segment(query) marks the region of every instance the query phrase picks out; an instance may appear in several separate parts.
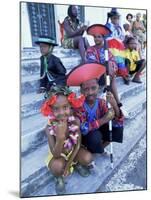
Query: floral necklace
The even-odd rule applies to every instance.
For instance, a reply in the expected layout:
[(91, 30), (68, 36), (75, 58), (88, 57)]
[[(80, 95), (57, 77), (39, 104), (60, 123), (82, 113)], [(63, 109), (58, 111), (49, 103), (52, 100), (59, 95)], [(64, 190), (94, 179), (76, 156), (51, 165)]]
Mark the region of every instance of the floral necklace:
[[(67, 121), (68, 125), (68, 136), (66, 140), (64, 142), (64, 148), (66, 148), (68, 150), (72, 150), (73, 146), (76, 144), (77, 144), (78, 139), (79, 135), (79, 127), (75, 124), (75, 120), (76, 120), (74, 116), (72, 115), (70, 116), (69, 116)], [(55, 118), (54, 116), (50, 115), (49, 114), (48, 118), (49, 134), (52, 135), (56, 136), (55, 129), (55, 128), (58, 124), (58, 123)]]
[(80, 22), (79, 24), (76, 19), (76, 22), (73, 22), (71, 18), (71, 17), (68, 16), (67, 19), (71, 27), (75, 32), (77, 28), (80, 28)]

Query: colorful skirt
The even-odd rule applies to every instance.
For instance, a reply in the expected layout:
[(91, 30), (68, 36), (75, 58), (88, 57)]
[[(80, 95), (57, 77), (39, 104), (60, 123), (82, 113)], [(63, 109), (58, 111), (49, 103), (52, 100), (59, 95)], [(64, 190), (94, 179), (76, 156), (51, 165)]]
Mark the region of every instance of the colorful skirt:
[(74, 39), (72, 38), (64, 38), (62, 41), (62, 47), (66, 49), (74, 49), (75, 48), (74, 45)]

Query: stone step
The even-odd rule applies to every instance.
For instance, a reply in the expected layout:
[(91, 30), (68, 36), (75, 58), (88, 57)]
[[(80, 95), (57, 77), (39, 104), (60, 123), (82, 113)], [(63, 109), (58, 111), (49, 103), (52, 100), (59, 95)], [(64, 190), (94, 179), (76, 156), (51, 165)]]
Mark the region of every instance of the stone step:
[(147, 99), (146, 94), (147, 96), (146, 90), (143, 91), (136, 96), (136, 98), (132, 97), (129, 97), (129, 99), (127, 98), (122, 101), (123, 105), (121, 108), (123, 112), (126, 119), (133, 119), (146, 108)]
[[(23, 76), (38, 74), (40, 74), (40, 59), (37, 59), (33, 60), (25, 60), (21, 61), (21, 69), (27, 73)], [(71, 58), (73, 59), (68, 59), (70, 58), (68, 55), (67, 57), (61, 58), (59, 57), (61, 60), (63, 64), (67, 70), (67, 72), (70, 68), (71, 69), (79, 64), (80, 64), (81, 58), (79, 56), (75, 56)]]
[[(38, 50), (34, 52), (26, 52), (22, 53), (21, 64), (21, 74), (24, 76), (29, 76), (37, 74), (37, 76), (40, 72), (40, 54), (36, 52), (38, 51)], [(59, 47), (52, 53), (55, 55), (60, 58), (64, 65), (67, 70), (68, 71), (79, 64), (81, 62), (81, 58), (79, 54), (78, 50), (68, 49), (64, 49), (60, 47)], [(70, 59), (71, 58), (73, 59)]]
[(44, 117), (40, 114), (38, 114), (31, 117), (26, 118), (21, 121), (21, 138), (22, 156), (24, 156), (30, 153), (31, 152), (35, 151), (37, 148), (38, 147), (46, 142), (46, 139), (44, 129), (47, 123), (47, 118)]
[[(22, 119), (21, 126), (21, 130), (22, 134), (21, 139), (22, 148), (21, 152), (22, 156), (25, 156), (36, 150), (39, 146), (43, 144), (47, 141), (44, 131), (45, 125), (46, 127), (47, 118), (42, 116), (41, 114), (37, 114), (37, 115)], [(122, 109), (126, 119), (128, 120), (131, 119), (135, 118), (146, 106), (146, 91), (143, 91), (136, 96), (132, 96), (123, 100), (123, 105)]]
[[(33, 93), (26, 94), (22, 95), (21, 100), (21, 113), (22, 117), (27, 117), (32, 115), (35, 114), (39, 113), (39, 110), (42, 104), (44, 99), (43, 94), (37, 94), (33, 92)], [(118, 77), (119, 81), (117, 82), (117, 86), (119, 94), (121, 100), (132, 95), (133, 96), (144, 90), (146, 86), (145, 79), (143, 79), (143, 83), (141, 84), (139, 84), (131, 82), (130, 85), (126, 85), (122, 83), (121, 77)], [(74, 91), (78, 91), (78, 87), (72, 87)]]
[[(132, 120), (131, 120), (125, 125), (124, 134), (124, 139), (122, 144), (117, 143), (113, 143), (113, 154), (114, 162), (113, 169), (111, 169), (110, 164), (110, 160), (108, 156), (101, 156), (97, 154), (94, 154), (94, 158), (96, 165), (95, 171), (93, 169), (89, 177), (84, 178), (80, 177), (75, 171), (73, 174), (66, 178), (66, 194), (92, 193), (96, 192), (99, 186), (106, 180), (108, 176), (112, 174), (114, 170), (124, 159), (135, 145), (141, 138), (142, 136), (146, 134), (146, 109), (142, 109), (144, 110)], [(53, 176), (47, 169), (44, 161), (48, 151), (48, 146), (47, 145), (39, 147), (35, 152), (25, 157), (22, 157), (21, 162), (21, 197), (38, 196), (52, 195), (56, 195)], [(108, 150), (111, 147), (107, 147)], [(141, 126), (139, 125), (142, 121)]]
[[(23, 65), (23, 70), (22, 68), (21, 74), (29, 74), (24, 76), (22, 76), (21, 81), (21, 94), (32, 93), (30, 92), (35, 92), (37, 91), (39, 87), (39, 83), (40, 75), (39, 76), (40, 70), (40, 66), (38, 66), (36, 62), (35, 63), (28, 65), (28, 67)], [(65, 67), (66, 67), (67, 73), (68, 74), (71, 70), (72, 69), (76, 66), (80, 64), (80, 58), (76, 57), (73, 59), (69, 59), (69, 57), (62, 59), (62, 61)]]
[(45, 99), (44, 100), (44, 95), (43, 93), (39, 94), (35, 93), (30, 93), (28, 94), (22, 95), (21, 98), (21, 116), (22, 118), (31, 116), (40, 112), (40, 108), (43, 103)]
[[(41, 56), (39, 47), (36, 47), (32, 48), (24, 48), (21, 53), (21, 59), (24, 60), (35, 60), (40, 58), (40, 56)], [(70, 56), (68, 57), (75, 56), (79, 56), (79, 51), (75, 49), (64, 49), (63, 47), (59, 46), (58, 46), (54, 48), (53, 53), (55, 55), (59, 57), (63, 57)], [(59, 55), (61, 56), (58, 56)]]
[(36, 59), (34, 60), (21, 60), (21, 74), (23, 74), (23, 76), (21, 77), (34, 75), (36, 74), (40, 74), (40, 59)]
[(119, 96), (121, 101), (123, 101), (123, 99), (128, 98), (131, 96), (134, 96), (138, 94), (142, 91), (146, 89), (146, 77), (142, 77), (142, 82), (141, 84), (132, 82), (130, 82), (130, 85), (125, 85), (125, 84), (120, 86), (120, 83), (117, 84), (117, 88)]

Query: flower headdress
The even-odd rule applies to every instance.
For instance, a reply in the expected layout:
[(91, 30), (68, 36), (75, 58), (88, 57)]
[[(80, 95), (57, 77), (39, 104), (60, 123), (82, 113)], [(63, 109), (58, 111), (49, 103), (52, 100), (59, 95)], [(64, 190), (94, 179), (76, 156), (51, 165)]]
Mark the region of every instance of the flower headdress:
[(69, 102), (73, 108), (77, 108), (82, 107), (83, 104), (85, 99), (84, 95), (81, 95), (77, 98), (76, 99), (76, 94), (70, 90), (67, 86), (52, 86), (49, 92), (47, 92), (45, 96), (46, 100), (42, 106), (41, 108), (41, 112), (44, 116), (48, 116), (52, 114), (51, 106), (55, 104), (58, 95), (62, 95), (67, 96), (67, 98)]

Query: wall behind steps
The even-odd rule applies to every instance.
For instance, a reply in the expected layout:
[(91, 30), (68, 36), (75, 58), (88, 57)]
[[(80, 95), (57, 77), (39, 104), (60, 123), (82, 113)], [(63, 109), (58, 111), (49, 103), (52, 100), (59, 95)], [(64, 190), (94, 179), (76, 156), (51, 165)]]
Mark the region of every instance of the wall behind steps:
[[(27, 5), (24, 1), (22, 4), (21, 2), (21, 10), (20, 15), (21, 13), (21, 31), (20, 35), (21, 39), (21, 49), (23, 49), (25, 47), (32, 47), (31, 34), (29, 20), (28, 12), (27, 8)], [(107, 12), (108, 12), (112, 9), (110, 8), (106, 8), (91, 6), (86, 6), (85, 9), (85, 21), (86, 25), (90, 25), (96, 23), (98, 23), (105, 24), (107, 19)], [(55, 19), (56, 29), (57, 39), (57, 43), (60, 44), (60, 34), (58, 22), (59, 19), (61, 23), (67, 15), (67, 13), (68, 5), (55, 5)], [(126, 16), (128, 13), (132, 13), (134, 15), (139, 12), (141, 12), (141, 14), (143, 14), (147, 12), (145, 10), (123, 9), (118, 9), (118, 11), (121, 15), (121, 17), (120, 22), (122, 26), (125, 22)], [(93, 38), (90, 36), (88, 36), (88, 39), (90, 43), (90, 45), (93, 45)]]

